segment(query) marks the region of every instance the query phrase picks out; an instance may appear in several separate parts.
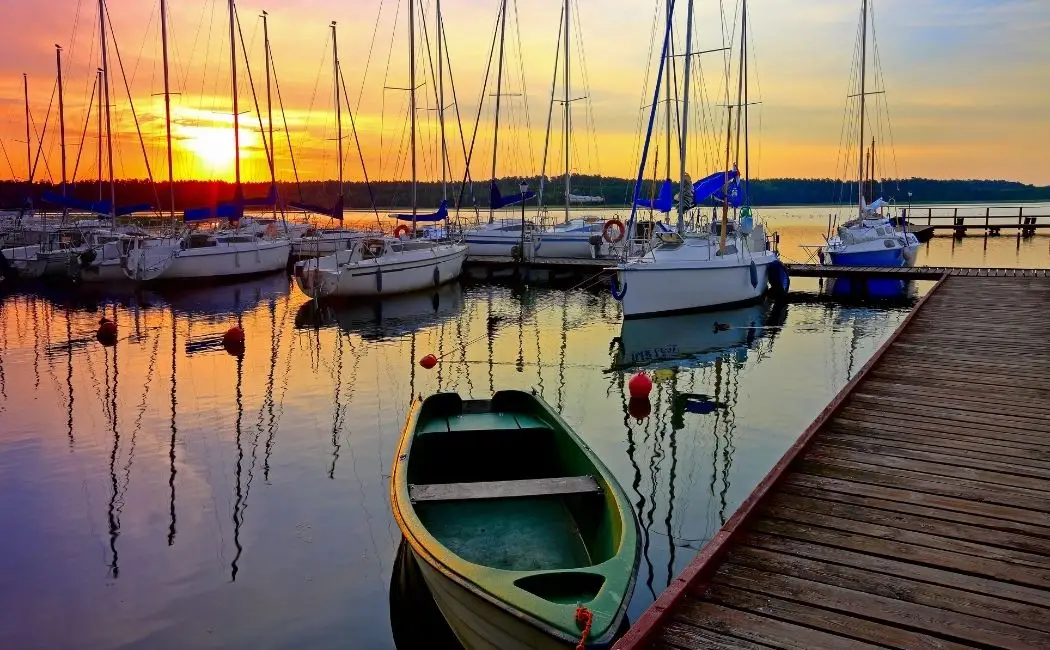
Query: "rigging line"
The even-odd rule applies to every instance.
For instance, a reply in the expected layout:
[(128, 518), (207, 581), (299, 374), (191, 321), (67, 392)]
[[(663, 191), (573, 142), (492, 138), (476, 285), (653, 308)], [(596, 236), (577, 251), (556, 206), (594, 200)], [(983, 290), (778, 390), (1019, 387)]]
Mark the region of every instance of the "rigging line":
[(94, 75), (96, 81), (92, 86), (91, 99), (88, 104), (84, 127), (81, 137), (81, 144), (76, 158), (70, 183), (75, 184), (80, 162), (84, 149), (84, 144), (86, 137), (86, 133), (90, 124), (92, 112), (92, 108), (94, 104), (94, 97), (98, 79), (98, 75)]
[[(449, 83), (452, 94), (453, 104), (455, 109), (457, 125), (461, 142), (462, 151), (465, 163), (465, 182), (469, 181), (470, 185), (471, 200), (476, 214), (478, 213), (477, 202), (473, 190), (473, 181), (470, 173), (469, 164), (466, 164), (467, 158), (467, 150), (464, 130), (454, 83), (455, 76), (454, 76), (451, 65), (451, 58), (448, 53), (447, 31), (441, 29), (441, 35), (444, 46), (444, 60), (445, 64), (448, 69)], [(457, 202), (456, 206), (458, 215), (459, 204)]]
[(585, 102), (590, 132), (590, 144), (594, 154), (594, 168), (598, 172), (599, 184), (599, 195), (604, 196), (602, 176), (601, 171), (602, 167), (600, 159), (596, 123), (594, 116), (594, 103), (590, 100), (591, 94), (591, 88), (584, 44), (583, 25), (578, 2), (571, 2), (571, 7), (575, 7), (575, 17), (572, 22), (575, 27), (579, 63), (577, 67), (580, 69), (584, 88), (584, 94), (589, 99)]
[(357, 149), (364, 179), (369, 196), (372, 209), (376, 216), (378, 224), (382, 225), (377, 207), (376, 198), (374, 193), (372, 184), (369, 178), (357, 129), (353, 111), (350, 107), (346, 89), (345, 79), (343, 78), (341, 66), (339, 66), (338, 72), (343, 92), (343, 96), (346, 106), (351, 126), (351, 130)]
[(0, 140), (0, 152), (2, 152), (6, 161), (7, 162), (12, 179), (15, 178), (15, 174), (13, 166), (10, 159), (4, 146), (2, 140)]
[[(305, 118), (307, 134), (309, 137), (310, 125), (315, 104), (321, 75), (327, 58), (329, 39), (331, 35), (326, 30), (326, 38), (322, 50), (322, 55), (318, 65), (315, 81)], [(326, 148), (322, 148), (322, 170), (327, 157), (327, 152)], [(301, 187), (300, 188), (300, 200), (302, 200)], [(326, 133), (322, 133), (322, 140), (326, 135)], [(324, 128), (327, 129), (327, 123)]]
[[(643, 132), (645, 102), (649, 89), (648, 85), (653, 66), (647, 64), (642, 86), (642, 94), (637, 115), (635, 138), (636, 145), (633, 150), (633, 158), (638, 158), (644, 145), (644, 138), (640, 137)], [(651, 25), (649, 49), (646, 60), (652, 60), (655, 47), (656, 29), (660, 21), (660, 3), (653, 2), (653, 15)], [(628, 183), (625, 189), (623, 203), (630, 204), (632, 195), (632, 185)]]
[[(30, 112), (30, 120), (32, 124), (34, 134), (37, 134), (37, 153), (32, 166), (29, 172), (29, 182), (32, 183), (36, 173), (37, 166), (41, 159), (43, 148), (43, 140), (46, 135), (55, 94), (58, 87), (57, 80), (56, 80), (49, 103), (44, 122), (42, 131), (38, 131), (35, 121)], [(46, 172), (48, 173), (49, 178), (53, 183), (53, 177), (45, 156), (43, 160)]]
[[(380, 177), (383, 176), (384, 147), (385, 131), (386, 94), (384, 91), (381, 95), (381, 115), (380, 136), (379, 157)], [(391, 41), (384, 70), (383, 85), (385, 88), (389, 79), (390, 68), (395, 38), (391, 38)], [(398, 0), (395, 10), (393, 22), (393, 28), (395, 31), (400, 13), (401, 1)], [(397, 162), (395, 159), (395, 167)]]
[(361, 85), (356, 103), (356, 110), (360, 110), (361, 103), (363, 98), (363, 94), (366, 83), (379, 26), (384, 6), (384, 2), (381, 0), (368, 50)]
[(555, 97), (557, 90), (558, 69), (560, 65), (561, 45), (562, 40), (561, 35), (563, 29), (565, 17), (565, 8), (563, 4), (558, 27), (558, 33), (551, 87), (551, 95), (546, 125), (543, 154), (540, 173), (537, 213), (542, 212), (544, 205), (544, 189), (546, 177), (546, 168), (551, 135), (551, 130), (554, 106), (556, 102)]
[[(271, 153), (272, 147), (272, 143), (267, 144), (267, 139), (266, 131), (263, 124), (261, 112), (255, 87), (247, 50), (245, 47), (244, 35), (239, 17), (239, 12), (234, 4), (234, 16), (240, 41), (250, 88), (258, 120), (260, 135), (263, 142), (267, 160), (272, 180), (274, 177), (273, 159)], [(273, 186), (276, 195), (276, 184), (274, 181)], [(278, 201), (280, 197), (276, 197)]]
[[(470, 147), (466, 157), (465, 164), (464, 177), (457, 200), (457, 206), (461, 205), (465, 189), (479, 129), (481, 116), (492, 68), (493, 57), (499, 31), (494, 25), (498, 25), (502, 12), (502, 7), (497, 13), (493, 28), (493, 34), (486, 72), (481, 90)], [(475, 200), (474, 205), (476, 218), (480, 220), (480, 214)]]
[(106, 6), (106, 17), (110, 30), (114, 50), (128, 96), (129, 106), (135, 125), (144, 158), (148, 180), (152, 187), (157, 206), (160, 205), (159, 193), (155, 184), (144, 140), (132, 97), (130, 86), (124, 68), (116, 36), (107, 4)]
[[(884, 106), (892, 156), (894, 169), (894, 176), (897, 181), (898, 189), (900, 176), (896, 151), (894, 134), (890, 115), (888, 99), (884, 95), (882, 99)], [(873, 42), (875, 51), (876, 73), (879, 85), (884, 89), (886, 88), (885, 80), (883, 74), (877, 38), (877, 32), (875, 28), (874, 4), (872, 0), (868, 0), (871, 2), (871, 20), (872, 24), (871, 29)]]
[(531, 133), (531, 122), (528, 98), (528, 94), (524, 69), (524, 54), (522, 43), (520, 28), (520, 20), (518, 10), (518, 1), (514, 0), (515, 26), (517, 45), (519, 69), (525, 118), (526, 136), (529, 151), (530, 165), (531, 170), (535, 170), (535, 154), (533, 149)]
[(300, 178), (298, 172), (291, 140), (285, 109), (275, 66), (275, 62), (271, 51), (269, 55), (272, 77), (276, 91), (286, 138), (295, 181), (299, 195), (300, 201), (303, 201), (302, 188)]

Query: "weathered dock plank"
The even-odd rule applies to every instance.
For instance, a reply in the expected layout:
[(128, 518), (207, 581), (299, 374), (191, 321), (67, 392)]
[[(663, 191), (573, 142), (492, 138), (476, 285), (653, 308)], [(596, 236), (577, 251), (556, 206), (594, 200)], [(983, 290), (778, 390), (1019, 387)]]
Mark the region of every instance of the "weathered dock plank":
[(617, 648), (891, 647), (898, 648), (1050, 648), (1050, 388), (1050, 320), (1044, 317), (1050, 298), (1050, 280), (1042, 273), (1003, 269), (949, 269), (885, 344), (804, 433), (717, 534), (617, 644)]

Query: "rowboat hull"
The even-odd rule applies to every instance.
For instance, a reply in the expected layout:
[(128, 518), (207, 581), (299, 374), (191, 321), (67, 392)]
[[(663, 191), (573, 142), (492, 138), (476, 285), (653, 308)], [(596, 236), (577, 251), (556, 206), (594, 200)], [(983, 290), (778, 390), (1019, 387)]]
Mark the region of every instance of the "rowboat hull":
[[(414, 405), (404, 431), (391, 478), (391, 498), (394, 515), (434, 601), (461, 644), (468, 649), (574, 648), (584, 635), (578, 617), (578, 605), (592, 618), (584, 647), (608, 648), (621, 628), (633, 588), (640, 553), (634, 512), (623, 490), (585, 444), (551, 408), (535, 396), (515, 391), (500, 391), (490, 400), (463, 400), (456, 394), (438, 394)], [(501, 463), (484, 462), (500, 452), (504, 459)]]
[[(575, 642), (552, 638), (524, 620), (480, 597), (444, 574), (414, 552), (415, 557), (430, 593), (452, 631), (466, 650), (562, 650), (575, 647)], [(608, 647), (609, 643), (598, 644), (587, 643), (588, 649)]]

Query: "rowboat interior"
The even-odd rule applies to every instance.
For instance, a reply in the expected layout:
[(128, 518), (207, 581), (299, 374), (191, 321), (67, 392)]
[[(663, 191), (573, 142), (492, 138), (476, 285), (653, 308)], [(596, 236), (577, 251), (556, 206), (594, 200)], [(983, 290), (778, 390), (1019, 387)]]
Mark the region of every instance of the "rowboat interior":
[(453, 553), (470, 563), (521, 574), (513, 579), (513, 585), (551, 603), (572, 604), (594, 600), (606, 580), (601, 571), (586, 571), (616, 556), (624, 527), (594, 464), (565, 431), (543, 420), (526, 393), (499, 392), (490, 400), (463, 400), (453, 393), (430, 397), (421, 410), (407, 470), (409, 493), (417, 515), (432, 536)]

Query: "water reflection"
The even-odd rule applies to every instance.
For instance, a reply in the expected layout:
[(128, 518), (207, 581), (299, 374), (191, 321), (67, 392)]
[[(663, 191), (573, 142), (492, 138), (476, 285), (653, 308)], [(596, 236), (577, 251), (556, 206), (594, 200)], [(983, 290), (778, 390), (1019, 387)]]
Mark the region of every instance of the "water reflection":
[[(622, 323), (617, 303), (604, 290), (589, 292), (520, 285), (466, 284), (380, 303), (315, 306), (281, 274), (237, 285), (83, 292), (69, 289), (20, 290), (0, 300), (0, 496), (0, 529), (18, 533), (0, 536), (0, 598), (0, 646), (81, 648), (312, 647), (391, 648), (395, 639), (389, 627), (424, 628), (412, 607), (398, 615), (391, 588), (399, 535), (390, 515), (388, 474), (411, 396), (447, 389), (480, 398), (499, 388), (533, 390), (560, 411), (623, 484), (642, 524), (645, 555), (628, 615), (634, 619), (685, 565), (819, 411), (905, 315), (912, 299), (871, 303), (839, 300), (812, 282), (812, 292), (793, 292), (789, 305), (762, 305), (726, 312)], [(625, 384), (639, 368), (655, 376), (647, 414), (631, 408)], [(224, 332), (239, 323), (246, 335), (243, 353), (231, 357), (221, 345)], [(118, 324), (115, 346), (103, 347), (94, 337), (103, 315)], [(433, 370), (423, 370), (416, 361), (429, 352), (441, 359)], [(39, 625), (60, 615), (64, 625)]]

